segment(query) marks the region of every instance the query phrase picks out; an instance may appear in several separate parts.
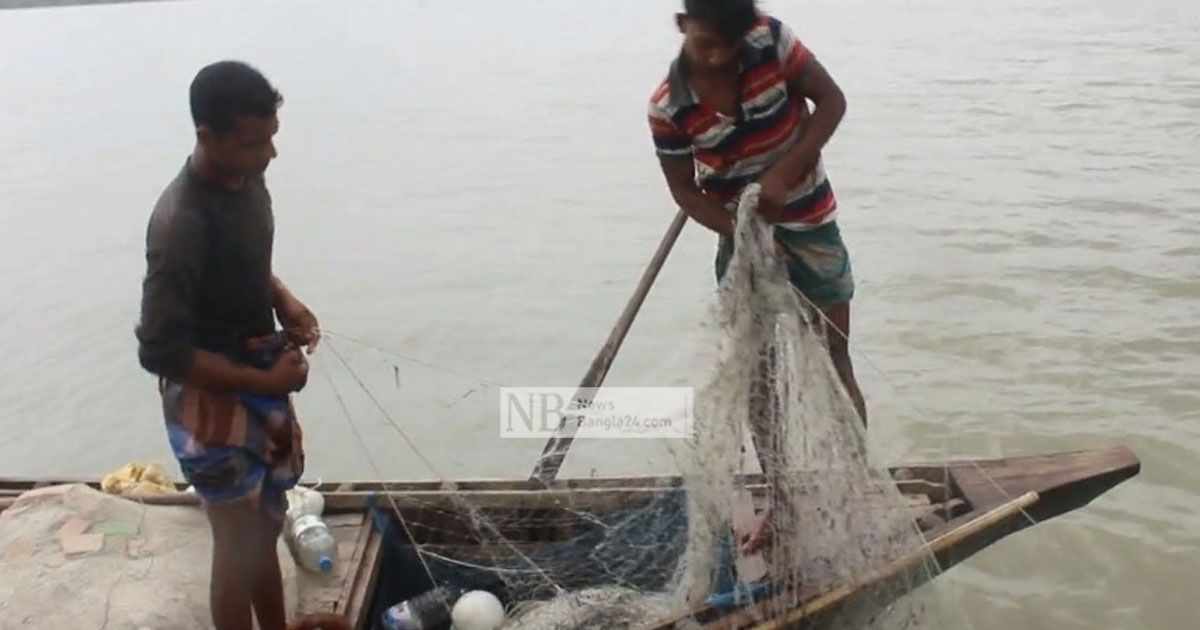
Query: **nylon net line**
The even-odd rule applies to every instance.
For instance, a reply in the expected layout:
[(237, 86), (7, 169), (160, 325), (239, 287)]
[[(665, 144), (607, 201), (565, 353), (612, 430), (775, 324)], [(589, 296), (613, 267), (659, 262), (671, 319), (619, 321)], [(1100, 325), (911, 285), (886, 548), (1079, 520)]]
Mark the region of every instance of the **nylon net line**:
[[(677, 478), (616, 480), (603, 486), (561, 480), (538, 492), (475, 489), (446, 482), (445, 492), (397, 493), (393, 503), (411, 570), (426, 572), (432, 585), (492, 591), (506, 606), (505, 629), (713, 627), (949, 628), (929, 589), (918, 588), (939, 571), (926, 549), (920, 517), (938, 508), (931, 496), (903, 494), (888, 470), (870, 461), (863, 425), (828, 355), (821, 320), (790, 284), (769, 226), (757, 216), (758, 186), (750, 186), (740, 200), (732, 261), (719, 285), (694, 366), (696, 431), (693, 438), (664, 440), (679, 472)], [(754, 507), (767, 508), (768, 542), (758, 554), (741, 558), (735, 526), (754, 518)], [(879, 570), (902, 566), (878, 581)]]

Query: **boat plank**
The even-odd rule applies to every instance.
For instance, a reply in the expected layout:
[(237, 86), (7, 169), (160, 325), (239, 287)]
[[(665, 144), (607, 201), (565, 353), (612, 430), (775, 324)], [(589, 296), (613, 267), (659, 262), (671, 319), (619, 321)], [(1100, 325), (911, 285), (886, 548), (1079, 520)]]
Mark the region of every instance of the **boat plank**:
[(1037, 490), (1044, 498), (1038, 507), (1040, 512), (1056, 512), (1084, 505), (1121, 481), (1137, 474), (1140, 468), (1139, 460), (1127, 447), (1000, 459), (951, 465), (951, 474), (967, 501), (974, 505), (997, 503), (1030, 489)]
[[(682, 486), (682, 478), (676, 474), (650, 476), (579, 478), (558, 479), (547, 485), (525, 479), (479, 479), (456, 481), (352, 481), (322, 483), (311, 487), (325, 494), (353, 492), (370, 494), (387, 492), (393, 494), (416, 492), (439, 493), (473, 491), (521, 491), (526, 492), (586, 490), (666, 489)], [(19, 493), (37, 487), (64, 484), (84, 484), (98, 488), (98, 479), (52, 478), (37, 479), (0, 477), (0, 494)], [(916, 472), (916, 478), (898, 479), (894, 482), (905, 494), (928, 494), (939, 490), (940, 482), (925, 478), (935, 474), (925, 470), (932, 467), (911, 466), (904, 469)], [(737, 476), (736, 485), (761, 490), (765, 482), (761, 474), (745, 474)], [(186, 483), (175, 483), (176, 489), (182, 492), (188, 487)]]
[(361, 560), (361, 550), (364, 538), (364, 519), (362, 514), (333, 514), (323, 518), (338, 546), (338, 558), (333, 570), (329, 575), (319, 575), (301, 567), (297, 576), (300, 595), (300, 613), (342, 613), (349, 589), (348, 582), (354, 575)]
[(364, 518), (363, 529), (367, 534), (360, 559), (356, 564), (354, 578), (349, 584), (349, 589), (344, 595), (345, 609), (343, 614), (351, 620), (355, 628), (368, 626), (367, 619), (378, 579), (382, 560), (382, 535), (372, 526), (369, 513)]
[[(300, 568), (300, 612), (328, 612), (347, 615), (361, 628), (365, 623), (379, 576), (383, 541), (366, 508), (385, 496), (394, 500), (414, 536), (425, 550), (459, 558), (473, 554), (486, 557), (507, 547), (483, 536), (471, 519), (482, 513), (522, 554), (590, 525), (592, 516), (603, 516), (610, 511), (641, 506), (682, 483), (678, 475), (598, 478), (557, 479), (547, 485), (526, 479), (379, 482), (375, 481), (334, 482), (318, 486), (326, 500), (326, 520), (338, 544), (338, 561), (333, 575), (319, 576)], [(971, 460), (914, 464), (892, 469), (897, 488), (906, 495), (900, 506), (926, 522), (921, 529), (929, 542), (954, 533), (1005, 506), (1013, 507), (1013, 498), (1036, 493), (1039, 501), (1006, 514), (934, 551), (943, 570), (1013, 532), (1084, 505), (1139, 472), (1140, 464), (1129, 448), (1119, 448), (986, 460)], [(22, 493), (35, 488), (66, 483), (84, 483), (97, 489), (97, 480), (0, 478), (0, 512)], [(143, 503), (161, 505), (198, 505), (196, 495), (182, 493), (133, 498)], [(760, 475), (743, 475), (738, 482), (760, 496), (765, 493)], [(828, 594), (803, 592), (803, 598)], [(728, 619), (737, 611), (714, 615)], [(805, 484), (802, 478), (796, 483), (801, 493)]]
[(852, 597), (868, 584), (890, 579), (904, 579), (911, 584), (936, 577), (928, 571), (930, 554), (936, 556), (948, 549), (980, 535), (993, 527), (1016, 518), (1019, 513), (1038, 501), (1037, 493), (1029, 493), (988, 511), (973, 512), (971, 518), (952, 529), (935, 537), (927, 537), (927, 544), (884, 566), (868, 572), (857, 582), (823, 592), (814, 589), (808, 585), (784, 584), (775, 595), (749, 605), (732, 610), (723, 610), (710, 606), (700, 606), (685, 614), (660, 620), (645, 626), (643, 630), (669, 630), (680, 626), (717, 629), (750, 627), (778, 629), (791, 626), (781, 625), (778, 615), (782, 610), (791, 623), (808, 620), (815, 615), (827, 612), (841, 602)]

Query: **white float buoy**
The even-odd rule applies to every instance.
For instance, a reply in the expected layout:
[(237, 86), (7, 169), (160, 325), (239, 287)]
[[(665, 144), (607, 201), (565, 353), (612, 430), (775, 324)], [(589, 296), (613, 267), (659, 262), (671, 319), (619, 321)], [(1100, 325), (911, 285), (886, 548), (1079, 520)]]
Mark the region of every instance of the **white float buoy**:
[(490, 592), (479, 590), (464, 593), (456, 602), (451, 611), (451, 619), (455, 630), (496, 630), (503, 623), (505, 614), (503, 606), (497, 597)]

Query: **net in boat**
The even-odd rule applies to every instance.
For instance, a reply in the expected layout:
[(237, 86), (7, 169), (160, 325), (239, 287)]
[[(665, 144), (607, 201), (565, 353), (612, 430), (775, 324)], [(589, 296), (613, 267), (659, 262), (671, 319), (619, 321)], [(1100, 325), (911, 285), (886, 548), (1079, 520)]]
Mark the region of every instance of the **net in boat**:
[[(204, 511), (189, 507), (148, 505), (77, 484), (51, 487), (28, 492), (0, 515), (0, 548), (3, 554), (0, 576), (0, 628), (76, 629), (80, 628), (201, 630), (212, 628), (209, 600), (211, 537)], [(278, 548), (287, 616), (291, 618), (299, 598), (296, 566), (281, 541)]]
[[(697, 365), (694, 438), (667, 440), (680, 477), (677, 484), (601, 489), (559, 485), (501, 509), (493, 500), (464, 488), (420, 506), (420, 498), (405, 497), (400, 527), (390, 539), (409, 541), (393, 553), (408, 554), (406, 562), (388, 563), (426, 573), (427, 582), (399, 574), (393, 580), (415, 579), (408, 594), (436, 584), (495, 592), (508, 607), (508, 628), (748, 627), (771, 620), (789, 622), (789, 627), (910, 628), (941, 625), (920, 595), (907, 595), (936, 572), (911, 508), (886, 469), (869, 460), (863, 425), (831, 362), (824, 338), (825, 322), (793, 288), (776, 253), (771, 228), (756, 215), (758, 186), (750, 186), (739, 202), (734, 254), (717, 292)], [(770, 541), (757, 558), (740, 559), (734, 523), (745, 519), (753, 504), (769, 508)], [(397, 590), (383, 600), (399, 601), (405, 595)]]

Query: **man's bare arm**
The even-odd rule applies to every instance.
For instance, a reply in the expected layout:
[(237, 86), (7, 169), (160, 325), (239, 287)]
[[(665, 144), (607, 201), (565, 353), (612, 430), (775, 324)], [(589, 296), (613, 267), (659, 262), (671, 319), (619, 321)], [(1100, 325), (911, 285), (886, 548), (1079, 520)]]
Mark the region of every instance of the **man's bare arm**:
[(821, 63), (814, 58), (809, 60), (797, 77), (787, 83), (788, 94), (795, 98), (807, 98), (815, 107), (800, 139), (767, 173), (763, 178), (779, 178), (783, 181), (791, 181), (814, 167), (818, 157), (846, 114), (846, 96)]
[(204, 389), (229, 391), (233, 390), (268, 395), (275, 395), (287, 393), (278, 382), (272, 383), (271, 375), (269, 371), (236, 364), (219, 354), (200, 349), (193, 349), (193, 358), (191, 367), (184, 378), (184, 383)]
[(692, 156), (673, 157), (669, 156), (660, 156), (659, 161), (670, 191), (675, 201), (690, 217), (711, 230), (723, 235), (729, 236), (733, 234), (734, 215), (728, 211), (719, 203), (701, 191), (695, 182), (695, 174)]
[(808, 61), (802, 72), (787, 84), (791, 98), (811, 100), (816, 106), (803, 131), (800, 140), (765, 174), (762, 179), (772, 179), (785, 188), (787, 183), (813, 168), (821, 152), (837, 128), (845, 114), (847, 105), (844, 93), (816, 58)]
[(273, 275), (271, 279), (273, 295), (274, 308), (277, 316), (292, 341), (301, 346), (305, 347), (310, 355), (314, 352), (321, 339), (320, 325), (316, 317), (307, 306), (292, 294), (280, 278)]
[(271, 280), (273, 303), (276, 308), (290, 300), (296, 301), (295, 297), (281, 279), (277, 275), (272, 275)]

